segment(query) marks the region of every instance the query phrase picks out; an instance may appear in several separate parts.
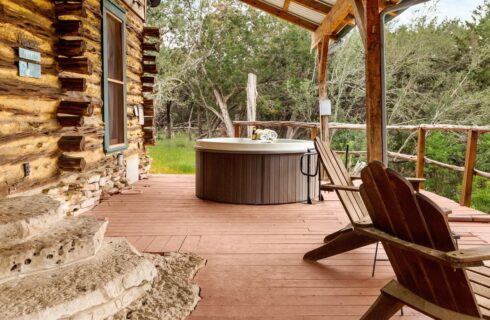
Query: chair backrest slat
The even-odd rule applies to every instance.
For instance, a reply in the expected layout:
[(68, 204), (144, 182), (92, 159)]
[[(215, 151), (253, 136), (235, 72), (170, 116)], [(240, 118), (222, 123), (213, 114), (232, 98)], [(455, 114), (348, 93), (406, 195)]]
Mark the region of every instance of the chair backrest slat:
[[(397, 173), (384, 167), (381, 162), (372, 162), (362, 171), (361, 176), (363, 183), (361, 187), (361, 194), (375, 227), (398, 238), (430, 248), (448, 252), (456, 249), (450, 230), (441, 210), (431, 200), (419, 193), (415, 193), (410, 183)], [(384, 244), (388, 256), (400, 283), (418, 295), (433, 303), (454, 311), (477, 317), (481, 316), (466, 273), (464, 269), (452, 269), (441, 263), (436, 262), (415, 254), (405, 249)]]
[[(337, 154), (330, 149), (325, 143), (318, 138), (315, 138), (315, 146), (321, 162), (324, 167), (328, 177), (332, 184), (344, 186), (353, 186), (353, 184), (349, 174)], [(361, 220), (367, 216), (367, 211), (359, 194), (353, 191), (339, 190), (335, 190), (351, 222), (356, 222)]]

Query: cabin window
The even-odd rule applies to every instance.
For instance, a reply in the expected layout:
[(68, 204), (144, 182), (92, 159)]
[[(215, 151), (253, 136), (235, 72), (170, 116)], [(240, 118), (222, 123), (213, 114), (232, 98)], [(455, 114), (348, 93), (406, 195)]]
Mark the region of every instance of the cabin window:
[(105, 0), (103, 12), (103, 81), (105, 136), (104, 143), (105, 151), (110, 152), (119, 151), (127, 148), (127, 120), (126, 97), (126, 27), (125, 12), (109, 0)]

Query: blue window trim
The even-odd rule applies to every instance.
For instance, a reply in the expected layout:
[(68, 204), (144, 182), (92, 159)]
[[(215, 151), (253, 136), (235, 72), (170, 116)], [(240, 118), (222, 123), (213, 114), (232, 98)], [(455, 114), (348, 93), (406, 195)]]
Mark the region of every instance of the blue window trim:
[[(103, 3), (102, 13), (103, 17), (102, 30), (102, 47), (103, 59), (102, 63), (103, 67), (103, 114), (105, 126), (104, 131), (104, 149), (106, 153), (111, 153), (121, 151), (128, 149), (127, 116), (127, 106), (126, 83), (126, 12), (110, 0), (104, 0)], [(106, 17), (109, 12), (122, 21), (122, 37), (123, 42), (122, 46), (123, 64), (122, 66), (123, 70), (123, 80), (124, 84), (123, 88), (124, 114), (124, 144), (114, 146), (110, 147), (110, 136), (109, 131), (110, 127), (109, 106), (109, 93), (108, 89), (109, 87), (107, 74), (108, 66), (108, 60), (106, 40), (107, 38), (107, 21)]]

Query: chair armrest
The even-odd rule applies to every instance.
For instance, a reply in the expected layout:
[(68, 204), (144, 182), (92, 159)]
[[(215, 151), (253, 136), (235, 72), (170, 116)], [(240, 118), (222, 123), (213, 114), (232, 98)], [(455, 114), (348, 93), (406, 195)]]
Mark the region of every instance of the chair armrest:
[(345, 185), (347, 186), (341, 185), (325, 184), (320, 186), (320, 189), (324, 191), (332, 191), (339, 190), (348, 191), (352, 191), (359, 192), (359, 187), (357, 186), (351, 186)]
[(490, 245), (485, 245), (477, 247), (461, 250), (447, 252), (448, 259), (450, 260), (452, 264), (460, 264), (463, 266), (468, 266), (474, 263), (480, 263), (486, 260), (490, 260)]
[[(420, 184), (426, 181), (426, 179), (424, 178), (414, 178), (410, 177), (408, 178), (404, 178), (409, 182), (410, 182), (415, 191), (419, 191), (420, 187)], [(356, 180), (360, 180), (361, 178), (360, 176), (356, 175), (351, 175), (350, 177), (352, 181)]]
[(354, 228), (355, 232), (370, 237), (401, 249), (434, 261), (439, 263), (443, 263), (452, 268), (459, 268), (479, 266), (483, 265), (482, 261), (490, 258), (490, 247), (480, 247), (472, 249), (446, 252), (430, 248), (400, 239), (373, 227), (365, 227), (363, 228)]

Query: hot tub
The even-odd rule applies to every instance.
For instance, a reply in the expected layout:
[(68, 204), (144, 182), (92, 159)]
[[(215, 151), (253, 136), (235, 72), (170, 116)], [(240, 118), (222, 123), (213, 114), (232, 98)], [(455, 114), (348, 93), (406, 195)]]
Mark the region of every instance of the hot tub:
[[(281, 139), (271, 143), (266, 143), (243, 138), (212, 138), (198, 140), (195, 147), (196, 151), (196, 194), (199, 198), (221, 202), (241, 204), (280, 204), (307, 201), (307, 178), (300, 173), (301, 155), (314, 148), (313, 141)], [(318, 191), (318, 184), (316, 179), (311, 179), (311, 195)], [(311, 163), (316, 165), (316, 157)], [(306, 169), (306, 156), (303, 160)]]

